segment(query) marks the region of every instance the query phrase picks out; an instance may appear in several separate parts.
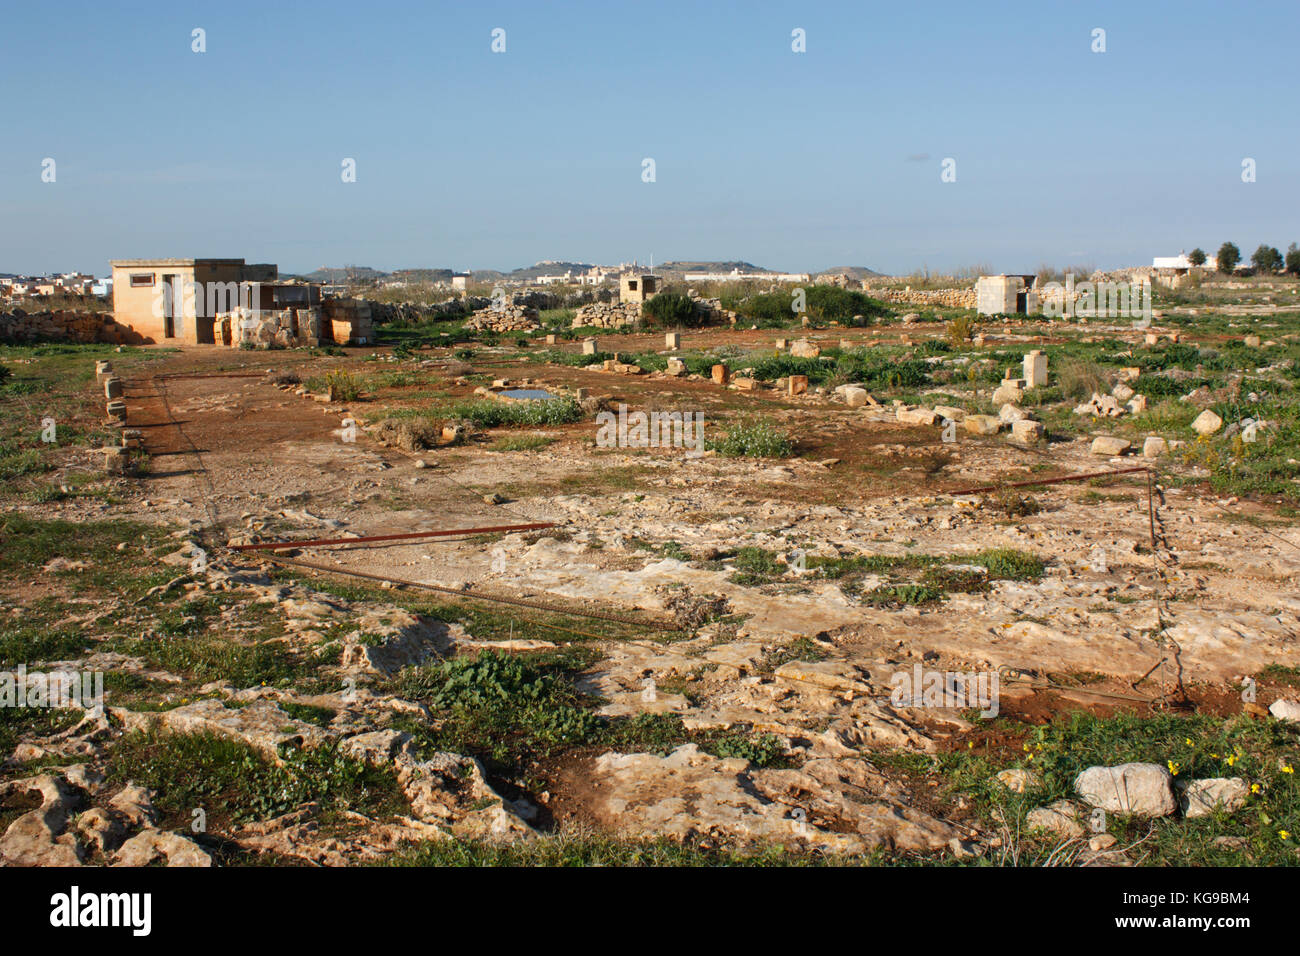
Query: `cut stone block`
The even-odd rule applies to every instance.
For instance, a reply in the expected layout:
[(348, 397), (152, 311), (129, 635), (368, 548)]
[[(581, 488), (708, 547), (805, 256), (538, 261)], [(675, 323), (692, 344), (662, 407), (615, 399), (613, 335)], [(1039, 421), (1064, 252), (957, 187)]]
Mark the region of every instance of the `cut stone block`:
[(1167, 443), (1164, 438), (1157, 436), (1150, 436), (1145, 439), (1143, 446), (1143, 456), (1147, 458), (1155, 458), (1167, 452)]
[(1092, 443), (1090, 449), (1092, 454), (1101, 456), (1114, 457), (1124, 455), (1129, 449), (1131, 443), (1127, 440), (1106, 436), (1098, 436)]
[(1023, 399), (1023, 392), (1014, 382), (1014, 380), (1004, 380), (994, 392), (992, 398), (993, 404), (1018, 403)]
[(1199, 414), (1191, 424), (1192, 429), (1201, 435), (1211, 435), (1218, 431), (1223, 425), (1223, 419), (1210, 409), (1206, 409)]
[(1026, 384), (1026, 388), (1033, 388), (1046, 386), (1048, 381), (1048, 358), (1041, 350), (1032, 350), (1023, 358), (1023, 378)]
[(865, 389), (856, 387), (849, 387), (842, 390), (842, 394), (846, 405), (851, 408), (863, 407), (868, 405), (869, 394)]
[(1013, 422), (1011, 426), (1012, 439), (1023, 444), (1031, 444), (1036, 442), (1044, 436), (1045, 430), (1041, 422), (1026, 419)]
[(997, 434), (1002, 427), (1002, 423), (997, 417), (988, 415), (967, 415), (962, 422), (963, 428), (970, 434), (987, 436)]
[(900, 406), (896, 413), (897, 421), (904, 424), (932, 425), (936, 423), (937, 415), (933, 410), (923, 407), (910, 409)]
[(121, 446), (106, 446), (100, 449), (104, 457), (104, 464), (105, 470), (111, 473), (121, 473), (125, 471), (125, 467), (129, 457), (129, 449)]

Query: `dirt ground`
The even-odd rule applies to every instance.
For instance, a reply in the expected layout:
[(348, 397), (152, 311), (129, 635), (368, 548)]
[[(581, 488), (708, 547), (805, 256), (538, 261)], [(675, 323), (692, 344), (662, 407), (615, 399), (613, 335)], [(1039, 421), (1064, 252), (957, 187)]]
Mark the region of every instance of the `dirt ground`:
[[(1024, 488), (1035, 508), (1009, 511), (1007, 496), (968, 489), (1134, 467), (1134, 459), (1099, 460), (1082, 437), (1025, 448), (995, 436), (943, 441), (939, 429), (898, 423), (889, 407), (848, 408), (823, 389), (792, 397), (770, 388), (743, 390), (658, 373), (630, 375), (481, 353), (465, 363), (435, 349), (398, 362), (380, 348), (329, 361), (362, 377), (402, 368), (407, 384), (337, 403), (286, 378), (316, 374), (319, 361), (299, 354), (195, 347), (159, 354), (126, 372), (127, 425), (142, 432), (147, 465), (120, 482), (112, 502), (77, 496), (40, 506), (41, 514), (77, 521), (127, 517), (164, 528), (185, 547), (163, 561), (179, 566), (200, 550), (212, 566), (187, 588), (249, 589), (286, 618), (285, 647), (318, 646), (350, 627), (336, 677), (371, 688), (360, 703), (326, 683), (312, 692), (211, 682), (195, 690), (230, 702), (171, 700), (158, 715), (171, 730), (215, 729), (272, 751), (287, 741), (335, 740), (369, 762), (394, 761), (412, 816), (329, 839), (293, 814), (231, 833), (232, 845), (299, 861), (354, 863), (454, 820), (453, 833), (514, 838), (569, 825), (641, 838), (795, 841), (825, 852), (986, 852), (1003, 845), (964, 803), (939, 798), (936, 782), (905, 762), (891, 771), (863, 754), (1018, 753), (1029, 729), (1070, 713), (1204, 714), (1228, 719), (1246, 710), (1240, 680), (1300, 661), (1300, 544), (1259, 505), (1219, 499), (1189, 481), (1148, 483), (1145, 473)], [(787, 750), (775, 764), (749, 750), (570, 748), (507, 776), (455, 754), (417, 755), (391, 716), (430, 713), (395, 694), (389, 682), (403, 666), (457, 651), (551, 652), (581, 646), (597, 651), (576, 684), (608, 720), (667, 714), (702, 742), (738, 732), (774, 736)], [(595, 422), (487, 429), (416, 452), (381, 442), (380, 421), (436, 395), (471, 400), (486, 377), (589, 396), (602, 408), (695, 410), (714, 423), (763, 414), (796, 438), (798, 455), (780, 460), (685, 455), (681, 449), (597, 448)], [(424, 620), (393, 607), (330, 596), (327, 582), (476, 601), (520, 619), (522, 634)], [(976, 673), (999, 678), (1001, 721), (983, 723), (970, 706), (894, 697), (898, 677), (923, 669), (960, 681)], [(99, 727), (26, 745), (30, 755), (99, 751)], [(692, 334), (689, 347), (722, 343), (761, 348), (771, 333), (728, 330)], [(662, 345), (658, 336), (605, 335), (602, 349), (645, 352)], [(286, 716), (293, 707), (324, 707), (336, 715), (323, 732)], [(995, 573), (988, 554), (1017, 554), (1039, 570)], [(878, 598), (936, 579), (942, 592), (920, 600)], [(399, 541), (348, 543), (354, 538), (451, 530), (466, 533)], [(135, 674), (188, 687), (176, 676), (127, 657)], [(1256, 709), (1294, 690), (1261, 678)], [(919, 336), (908, 332), (836, 331), (834, 340)], [(539, 522), (552, 527), (505, 534), (475, 529)], [(535, 437), (528, 450), (498, 450), (501, 438)], [(113, 712), (117, 725), (146, 726), (130, 709)], [(545, 631), (522, 627), (539, 610), (551, 616)], [(296, 585), (270, 578), (295, 561)], [(36, 814), (18, 793), (5, 812)], [(46, 860), (58, 841), (22, 851)], [(618, 638), (592, 633), (620, 617)], [(275, 552), (234, 548), (273, 542)]]
[[(1102, 500), (1082, 501), (1087, 482), (1027, 489), (1044, 507), (1039, 514), (1014, 520), (979, 506), (980, 495), (948, 498), (945, 492), (984, 484), (1110, 470), (1077, 441), (1029, 451), (995, 439), (967, 438), (947, 448), (933, 429), (901, 425), (819, 400), (723, 390), (709, 383), (517, 363), (508, 374), (557, 388), (584, 387), (619, 404), (733, 411), (738, 406), (776, 414), (800, 436), (801, 457), (783, 462), (685, 458), (678, 450), (595, 450), (591, 422), (539, 430), (559, 440), (539, 451), (487, 452), (481, 440), (415, 454), (377, 444), (363, 428), (345, 442), (343, 421), (367, 419), (366, 401), (334, 406), (267, 385), (266, 371), (288, 369), (272, 355), (237, 356), (221, 349), (188, 349), (174, 360), (187, 369), (128, 381), (131, 426), (141, 428), (153, 463), (141, 486), (150, 518), (201, 523), (230, 538), (256, 528), (266, 540), (374, 535), (531, 522), (556, 522), (569, 540), (510, 535), (492, 546), (457, 538), (373, 547), (308, 548), (300, 558), (426, 583), (487, 588), (530, 596), (549, 594), (611, 608), (663, 611), (662, 588), (683, 581), (695, 592), (724, 594), (747, 619), (739, 636), (771, 642), (828, 630), (847, 658), (865, 666), (898, 650), (1039, 672), (1097, 672), (1135, 681), (1162, 657), (1149, 635), (1163, 595), (1186, 680), (1226, 680), (1296, 656), (1299, 553), (1286, 534), (1232, 520), (1229, 505), (1184, 488), (1158, 491), (1155, 506), (1167, 569), (1152, 551), (1144, 475), (1112, 479)], [(820, 554), (970, 554), (996, 546), (1032, 550), (1049, 565), (1041, 583), (1003, 582), (989, 593), (956, 595), (936, 608), (889, 610), (860, 606), (825, 581), (750, 587), (732, 584), (729, 570), (693, 568), (614, 540), (679, 544), (692, 555), (750, 545)], [(504, 570), (493, 568), (493, 548), (505, 552)], [(507, 499), (496, 506), (482, 500), (494, 492)], [(1107, 570), (1092, 569), (1099, 553)]]

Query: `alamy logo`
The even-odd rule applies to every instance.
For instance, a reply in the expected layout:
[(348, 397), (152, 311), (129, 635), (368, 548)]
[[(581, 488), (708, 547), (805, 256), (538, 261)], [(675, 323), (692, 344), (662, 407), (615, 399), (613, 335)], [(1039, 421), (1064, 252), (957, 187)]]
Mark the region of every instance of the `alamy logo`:
[(0, 708), (37, 708), (66, 709), (74, 707), (101, 713), (104, 705), (103, 672), (54, 671), (28, 674), (26, 665), (20, 663), (15, 671), (0, 672)]
[(151, 931), (151, 893), (81, 893), (78, 886), (73, 885), (68, 893), (57, 893), (51, 896), (50, 926), (62, 928), (93, 927), (130, 927), (136, 937), (148, 936)]
[(1085, 281), (1076, 283), (1073, 274), (1067, 274), (1064, 284), (1055, 281), (1044, 284), (1040, 294), (1043, 314), (1051, 318), (1071, 317), (1104, 318), (1126, 318), (1142, 319), (1149, 323), (1152, 317), (1152, 291), (1149, 279), (1127, 283), (1111, 281)]
[(175, 312), (192, 301), (194, 316), (201, 318), (214, 318), (222, 313), (231, 312), (239, 308), (250, 310), (258, 299), (259, 282), (222, 282), (178, 281), (160, 283), (152, 299), (151, 308), (153, 317), (160, 319)]
[(597, 446), (603, 448), (630, 448), (675, 447), (688, 449), (687, 457), (701, 457), (704, 453), (704, 421), (702, 412), (628, 412), (626, 404), (619, 404), (617, 414), (605, 410), (597, 414), (596, 421), (600, 426), (596, 439)]
[(911, 671), (896, 672), (890, 679), (891, 691), (890, 702), (893, 707), (959, 708), (978, 708), (981, 716), (987, 718), (996, 717), (999, 712), (999, 677), (996, 671), (970, 673), (926, 670), (916, 663)]

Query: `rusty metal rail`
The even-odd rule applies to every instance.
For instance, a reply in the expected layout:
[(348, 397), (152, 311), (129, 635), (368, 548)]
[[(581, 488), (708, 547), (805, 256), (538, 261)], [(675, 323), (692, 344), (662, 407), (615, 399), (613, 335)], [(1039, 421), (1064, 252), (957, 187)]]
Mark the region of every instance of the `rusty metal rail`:
[(1151, 470), (1147, 465), (1137, 467), (1099, 472), (1075, 474), (1053, 478), (1003, 483), (976, 487), (953, 491), (945, 491), (940, 493), (953, 496), (993, 492), (1006, 488), (1030, 487), (1044, 485), (1051, 485), (1086, 479), (1133, 474), (1144, 472), (1150, 474)]
[(640, 628), (665, 632), (677, 632), (683, 630), (677, 623), (660, 620), (638, 619), (596, 610), (572, 608), (523, 598), (512, 597), (407, 580), (344, 568), (334, 567), (269, 554), (264, 559), (288, 567), (297, 567), (327, 573), (389, 583), (397, 587), (425, 590), (471, 599), (505, 604), (562, 615), (575, 616), (623, 624)]
[(263, 542), (241, 545), (228, 545), (229, 550), (235, 551), (276, 550), (301, 547), (319, 547), (337, 545), (351, 545), (387, 541), (409, 540), (479, 534), (540, 530), (557, 527), (556, 523), (541, 522), (534, 523), (390, 534), (358, 537), (269, 542)]

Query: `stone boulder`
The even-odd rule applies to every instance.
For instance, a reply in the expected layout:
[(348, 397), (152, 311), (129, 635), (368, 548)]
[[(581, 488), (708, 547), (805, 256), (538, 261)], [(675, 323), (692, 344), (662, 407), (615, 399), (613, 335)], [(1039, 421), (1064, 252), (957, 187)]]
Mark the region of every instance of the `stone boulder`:
[(1093, 766), (1080, 773), (1075, 781), (1075, 791), (1090, 805), (1110, 812), (1149, 817), (1160, 817), (1172, 814), (1178, 809), (1172, 786), (1172, 777), (1165, 767), (1147, 763), (1128, 763), (1113, 767)]
[(1287, 722), (1300, 723), (1300, 702), (1284, 699), (1277, 699), (1269, 708), (1269, 713), (1279, 720)]
[(1249, 792), (1249, 786), (1241, 777), (1192, 780), (1180, 787), (1180, 803), (1184, 816), (1191, 818), (1209, 815), (1219, 810), (1229, 813), (1239, 809), (1244, 805)]
[(1025, 820), (1030, 829), (1044, 830), (1064, 839), (1076, 839), (1082, 837), (1086, 831), (1079, 821), (1079, 806), (1070, 800), (1059, 800), (1052, 804), (1031, 810)]
[(1209, 408), (1199, 414), (1191, 424), (1192, 429), (1200, 435), (1206, 436), (1214, 434), (1223, 426), (1223, 419)]
[(998, 434), (1003, 424), (998, 417), (987, 415), (967, 415), (962, 422), (965, 431), (971, 434), (984, 436)]
[(121, 845), (114, 855), (114, 866), (149, 866), (160, 862), (169, 867), (210, 867), (213, 863), (211, 856), (190, 839), (175, 833), (150, 829), (141, 832)]
[(896, 412), (897, 421), (902, 424), (933, 425), (937, 417), (933, 410), (923, 407), (909, 409), (904, 406), (899, 406)]
[(1099, 436), (1093, 440), (1090, 449), (1091, 454), (1109, 457), (1121, 456), (1127, 453), (1132, 444), (1127, 440), (1106, 436)]

